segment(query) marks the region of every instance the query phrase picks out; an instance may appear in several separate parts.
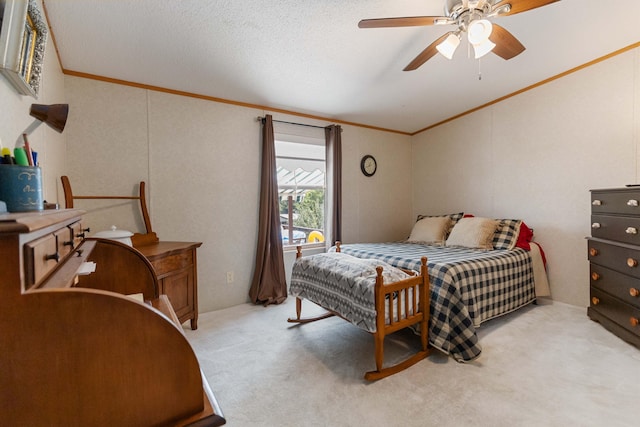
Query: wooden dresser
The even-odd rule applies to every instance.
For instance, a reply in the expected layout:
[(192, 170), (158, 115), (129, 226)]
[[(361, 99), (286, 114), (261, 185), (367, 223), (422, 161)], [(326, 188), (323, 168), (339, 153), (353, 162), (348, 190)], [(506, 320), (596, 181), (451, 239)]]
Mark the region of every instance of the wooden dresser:
[[(151, 263), (140, 251), (116, 241), (101, 239), (84, 239), (82, 233), (82, 211), (68, 209), (20, 214), (0, 214), (0, 425), (102, 426), (146, 425), (199, 426), (218, 426), (226, 422), (168, 298), (160, 292), (159, 280)], [(79, 268), (95, 261), (95, 273), (79, 275)], [(142, 293), (143, 303), (123, 294)]]
[(181, 324), (190, 319), (191, 330), (197, 329), (198, 310), (197, 297), (197, 249), (203, 244), (199, 242), (159, 242), (136, 247), (152, 264), (158, 277), (159, 285), (159, 292), (168, 296)]
[(590, 263), (590, 305), (587, 313), (591, 319), (600, 322), (604, 327), (628, 342), (640, 347), (640, 187), (591, 190), (591, 222), (592, 236), (588, 240), (588, 256)]

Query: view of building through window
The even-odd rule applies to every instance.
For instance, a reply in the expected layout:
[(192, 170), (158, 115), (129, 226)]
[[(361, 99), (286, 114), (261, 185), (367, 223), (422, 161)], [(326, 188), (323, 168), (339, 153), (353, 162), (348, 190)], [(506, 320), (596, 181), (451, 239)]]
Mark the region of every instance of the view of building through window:
[(288, 245), (310, 244), (324, 242), (325, 218), (324, 202), (325, 198), (325, 151), (324, 140), (318, 140), (307, 142), (294, 142), (282, 141), (277, 139), (275, 143), (277, 171), (283, 244)]

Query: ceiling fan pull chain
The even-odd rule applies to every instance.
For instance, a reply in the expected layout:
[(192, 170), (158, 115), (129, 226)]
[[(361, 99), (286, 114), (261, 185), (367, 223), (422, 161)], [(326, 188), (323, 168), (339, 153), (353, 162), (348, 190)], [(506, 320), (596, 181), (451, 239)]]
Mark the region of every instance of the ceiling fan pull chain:
[(478, 59), (478, 78), (480, 82), (482, 80), (481, 65), (481, 59)]

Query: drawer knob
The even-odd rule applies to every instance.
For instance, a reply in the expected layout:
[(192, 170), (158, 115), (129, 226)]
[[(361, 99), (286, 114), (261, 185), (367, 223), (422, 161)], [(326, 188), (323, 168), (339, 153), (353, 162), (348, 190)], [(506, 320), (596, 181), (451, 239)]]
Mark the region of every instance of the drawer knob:
[(637, 229), (634, 227), (628, 227), (625, 231), (626, 234), (630, 234), (634, 235), (637, 234)]
[(57, 262), (59, 262), (60, 258), (60, 256), (58, 252), (56, 252), (56, 253), (48, 255), (47, 255), (43, 258), (46, 260), (54, 260)]
[(594, 222), (591, 227), (594, 229), (599, 229), (601, 226), (601, 224), (596, 222)]
[(591, 277), (593, 281), (596, 281), (600, 279), (600, 275), (596, 272), (592, 272)]
[(633, 199), (629, 199), (631, 200), (628, 200), (627, 205), (633, 207), (638, 207), (639, 203), (638, 200)]
[(632, 258), (628, 258), (627, 261), (627, 266), (631, 268), (636, 267), (638, 266), (638, 262), (637, 260)]
[(590, 248), (589, 251), (589, 255), (593, 257), (597, 256), (599, 253), (599, 251), (595, 248)]
[(85, 237), (85, 232), (81, 232), (83, 233), (78, 233), (74, 236), (77, 238), (79, 238), (84, 239)]
[(631, 288), (629, 289), (629, 293), (632, 297), (636, 297), (640, 296), (640, 290), (639, 290), (635, 288)]
[(602, 202), (600, 200), (596, 199), (597, 200), (593, 200), (592, 203), (593, 206), (601, 206), (602, 204)]
[(600, 302), (599, 298), (595, 297), (592, 297), (591, 301), (594, 306), (599, 304)]
[(631, 325), (631, 326), (635, 327), (639, 325), (640, 323), (640, 319), (637, 318), (632, 316), (633, 317), (630, 317), (629, 321)]

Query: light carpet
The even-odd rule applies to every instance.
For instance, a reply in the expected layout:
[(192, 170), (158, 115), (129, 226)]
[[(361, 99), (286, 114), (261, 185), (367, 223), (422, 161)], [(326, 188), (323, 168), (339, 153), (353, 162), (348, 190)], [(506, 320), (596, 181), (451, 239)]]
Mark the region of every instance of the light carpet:
[[(247, 304), (199, 315), (199, 330), (184, 329), (230, 426), (514, 426), (640, 426), (640, 412), (637, 408), (640, 391), (640, 350), (621, 340), (587, 317), (586, 309), (550, 301), (530, 306), (482, 325), (478, 332), (483, 351), (480, 357), (471, 363), (461, 364), (438, 352), (403, 372), (373, 383), (363, 380), (364, 372), (375, 368), (373, 339), (371, 335), (337, 317), (303, 325), (292, 325), (285, 320), (295, 314), (295, 299), (291, 298), (281, 305), (265, 307)], [(402, 331), (385, 340), (385, 362), (396, 363), (419, 347), (419, 337)], [(303, 315), (321, 313), (317, 307), (305, 301)]]

